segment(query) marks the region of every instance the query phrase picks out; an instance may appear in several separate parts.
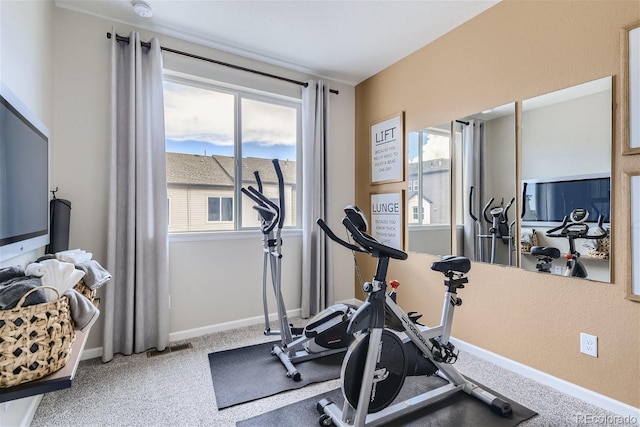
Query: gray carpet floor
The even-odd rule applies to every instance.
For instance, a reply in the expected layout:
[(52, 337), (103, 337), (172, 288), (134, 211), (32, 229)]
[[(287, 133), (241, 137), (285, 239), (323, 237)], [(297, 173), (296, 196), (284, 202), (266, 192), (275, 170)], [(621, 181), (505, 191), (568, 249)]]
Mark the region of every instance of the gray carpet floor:
[[(269, 341), (274, 338), (261, 335), (262, 326), (258, 325), (208, 335), (188, 340), (192, 344), (192, 348), (150, 357), (144, 353), (126, 357), (118, 355), (105, 365), (98, 358), (80, 362), (72, 388), (45, 395), (33, 419), (32, 426), (233, 426), (236, 422), (340, 387), (339, 380), (328, 381), (222, 410), (217, 410), (208, 361), (208, 353)], [(581, 415), (615, 415), (602, 409), (461, 351), (456, 367), (464, 374), (539, 413), (539, 415), (519, 425), (523, 427), (544, 426), (568, 426), (585, 425), (579, 421)]]

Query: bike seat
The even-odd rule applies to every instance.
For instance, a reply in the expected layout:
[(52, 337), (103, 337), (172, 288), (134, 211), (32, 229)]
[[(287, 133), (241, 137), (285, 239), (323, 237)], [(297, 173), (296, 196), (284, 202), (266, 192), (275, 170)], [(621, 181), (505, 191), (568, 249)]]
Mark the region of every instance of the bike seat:
[(433, 262), (431, 265), (431, 270), (438, 271), (444, 273), (451, 271), (462, 273), (466, 273), (470, 270), (471, 266), (470, 260), (467, 257), (450, 255), (442, 258), (441, 260)]
[(554, 247), (549, 247), (535, 246), (531, 248), (531, 254), (535, 256), (542, 256), (549, 257), (555, 259), (560, 258), (561, 253), (560, 253), (559, 249), (558, 249)]

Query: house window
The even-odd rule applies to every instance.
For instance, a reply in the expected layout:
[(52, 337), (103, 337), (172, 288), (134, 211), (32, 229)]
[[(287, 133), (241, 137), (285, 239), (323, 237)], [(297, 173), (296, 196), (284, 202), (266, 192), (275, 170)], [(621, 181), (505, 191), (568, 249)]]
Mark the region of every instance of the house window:
[(229, 197), (208, 197), (208, 208), (207, 212), (208, 216), (208, 222), (228, 222), (233, 221), (233, 198)]
[(279, 199), (279, 188), (272, 160), (277, 158), (284, 177), (285, 227), (297, 227), (301, 216), (301, 198), (298, 182), (302, 173), (299, 167), (301, 136), (301, 104), (299, 100), (243, 88), (227, 86), (197, 78), (180, 77), (167, 74), (164, 80), (165, 126), (165, 138), (167, 161), (167, 191), (171, 201), (171, 214), (170, 233), (228, 231), (256, 228), (260, 226), (252, 201), (241, 193), (241, 188), (251, 186), (258, 188), (254, 172), (259, 172), (265, 196), (270, 199)]

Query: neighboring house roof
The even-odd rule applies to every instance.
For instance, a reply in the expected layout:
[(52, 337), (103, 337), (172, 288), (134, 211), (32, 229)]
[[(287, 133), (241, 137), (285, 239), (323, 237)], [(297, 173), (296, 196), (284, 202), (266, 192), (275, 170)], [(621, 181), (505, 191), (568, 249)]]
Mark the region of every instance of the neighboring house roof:
[[(212, 185), (233, 186), (235, 173), (233, 157), (216, 155), (208, 156), (167, 152), (166, 154), (167, 184), (173, 184)], [(257, 170), (263, 183), (277, 183), (277, 177), (271, 159), (252, 158), (243, 158), (243, 181), (255, 182), (253, 171)], [(296, 182), (296, 161), (279, 161), (285, 183), (292, 184)]]
[[(423, 160), (423, 173), (426, 174), (438, 172), (447, 171), (450, 169), (450, 159), (446, 158), (437, 158), (439, 159)], [(418, 162), (413, 162), (408, 164), (408, 172), (409, 176), (418, 174)]]
[[(414, 199), (414, 198), (418, 198), (418, 192), (414, 191), (410, 191), (408, 194), (408, 201), (410, 201)], [(422, 196), (422, 199), (430, 204), (431, 204), (434, 202), (425, 196)]]

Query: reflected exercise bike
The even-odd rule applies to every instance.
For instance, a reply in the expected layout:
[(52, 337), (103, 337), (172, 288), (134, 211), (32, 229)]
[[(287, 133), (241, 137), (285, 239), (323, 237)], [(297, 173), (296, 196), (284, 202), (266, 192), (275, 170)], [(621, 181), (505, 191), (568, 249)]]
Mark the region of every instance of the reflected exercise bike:
[[(600, 239), (608, 237), (609, 233), (603, 226), (604, 216), (599, 214), (597, 225), (595, 231), (591, 230), (586, 222), (589, 216), (589, 211), (582, 208), (578, 208), (573, 210), (569, 215), (565, 217), (560, 225), (549, 230), (544, 234), (548, 237), (557, 238), (567, 238), (569, 242), (569, 252), (565, 255), (566, 261), (564, 276), (584, 278), (588, 277), (587, 269), (580, 260), (581, 253), (575, 248), (575, 239)], [(559, 248), (551, 247), (535, 246), (531, 248), (530, 252), (538, 261), (536, 267), (537, 270), (544, 273), (550, 273), (553, 260), (560, 258), (561, 254)]]

